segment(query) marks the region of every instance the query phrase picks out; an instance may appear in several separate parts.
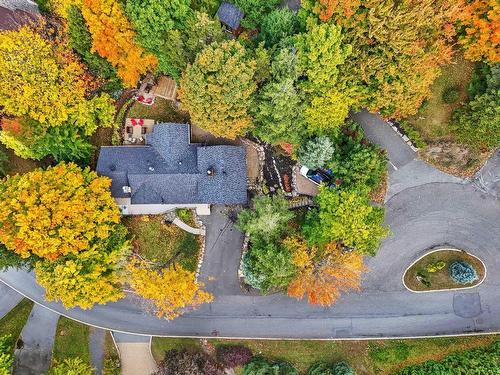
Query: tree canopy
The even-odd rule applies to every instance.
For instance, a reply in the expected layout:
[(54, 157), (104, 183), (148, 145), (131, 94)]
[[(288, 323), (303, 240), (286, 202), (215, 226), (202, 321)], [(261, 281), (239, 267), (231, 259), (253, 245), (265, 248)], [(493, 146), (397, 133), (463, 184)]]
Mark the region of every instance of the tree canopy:
[(152, 310), (160, 317), (170, 320), (182, 314), (186, 309), (193, 308), (207, 302), (211, 302), (213, 298), (212, 295), (202, 290), (203, 284), (198, 282), (195, 273), (186, 270), (181, 266), (172, 266), (158, 271), (150, 267), (146, 262), (137, 260), (131, 262), (128, 266), (128, 271), (130, 274), (130, 283), (133, 289), (141, 296), (151, 301), (153, 305)]
[(319, 195), (315, 199), (319, 207), (317, 210), (308, 213), (304, 229), (307, 240), (310, 244), (325, 245), (331, 242), (337, 242), (346, 247), (354, 249), (363, 254), (375, 255), (381, 240), (388, 235), (388, 229), (383, 226), (384, 212), (383, 208), (370, 206), (366, 191), (346, 190), (334, 190), (321, 186)]
[(109, 191), (110, 181), (107, 177), (99, 177), (88, 168), (82, 170), (74, 164), (62, 164), (41, 171), (41, 169), (7, 178), (0, 183), (0, 198), (3, 203), (0, 207), (0, 240), (8, 249), (24, 257), (28, 257), (33, 254), (53, 261), (62, 255), (75, 254), (93, 247), (100, 241), (107, 239), (114, 227), (119, 221), (119, 211)]
[(134, 42), (136, 34), (125, 15), (120, 2), (117, 0), (83, 0), (82, 12), (92, 37), (92, 48), (101, 56), (105, 58), (117, 69), (118, 75), (122, 80), (126, 87), (135, 87), (141, 75), (154, 69), (157, 64), (157, 58), (148, 53)]
[(187, 68), (182, 77), (179, 95), (183, 106), (189, 113), (194, 124), (218, 136), (232, 138), (243, 134), (250, 129), (253, 125), (249, 110), (252, 95), (257, 87), (254, 81), (256, 63), (254, 59), (250, 58), (244, 47), (238, 42), (233, 40), (225, 42), (212, 44), (199, 53), (194, 63)]
[(308, 246), (306, 241), (299, 237), (291, 237), (284, 240), (284, 245), (291, 251), (293, 258), (293, 262), (297, 269), (296, 277), (288, 284), (288, 295), (295, 298), (300, 299), (306, 296), (309, 303), (327, 306), (334, 304), (336, 300), (340, 297), (341, 293), (359, 289), (361, 278), (361, 274), (366, 271), (363, 261), (363, 257), (361, 253), (357, 252), (344, 252), (338, 244), (334, 243), (329, 243), (319, 248), (314, 246)]

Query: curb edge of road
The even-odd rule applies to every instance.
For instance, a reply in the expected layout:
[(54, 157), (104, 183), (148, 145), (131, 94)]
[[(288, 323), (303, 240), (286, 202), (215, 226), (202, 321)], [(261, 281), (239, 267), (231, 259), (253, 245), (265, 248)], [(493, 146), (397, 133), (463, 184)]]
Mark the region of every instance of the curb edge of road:
[[(479, 286), (483, 283), (487, 276), (487, 268), (485, 264), (482, 259), (475, 255), (467, 251), (454, 248), (440, 247), (427, 252), (418, 258), (414, 261), (407, 267), (403, 273), (402, 278), (402, 283), (405, 288), (409, 291), (416, 294), (429, 293), (445, 292), (465, 290), (471, 289), (475, 288)], [(417, 291), (409, 288), (406, 284), (404, 279), (406, 274), (411, 267), (420, 260), (428, 255), (440, 251), (449, 251), (464, 252), (480, 261), (483, 266), (484, 270), (484, 275), (482, 279), (478, 283), (474, 285), (460, 288), (451, 288), (431, 290), (427, 290)]]
[(34, 300), (2, 280), (0, 281), (7, 285), (26, 298), (41, 306), (67, 318), (89, 326), (105, 330), (126, 334), (140, 336), (147, 336), (151, 337), (171, 338), (216, 339), (239, 340), (249, 340), (288, 341), (357, 341), (380, 340), (424, 339), (427, 338), (452, 337), (483, 336), (490, 335), (500, 335), (500, 330), (494, 331), (468, 332), (463, 332), (451, 334), (445, 334), (402, 336), (372, 336), (368, 337), (364, 336), (339, 338), (338, 337), (322, 338), (306, 338), (284, 337), (277, 338), (265, 337), (226, 336), (205, 336), (201, 335), (197, 336), (191, 335), (156, 335), (132, 332), (114, 329), (89, 323), (73, 317), (65, 313), (62, 313), (40, 303)]

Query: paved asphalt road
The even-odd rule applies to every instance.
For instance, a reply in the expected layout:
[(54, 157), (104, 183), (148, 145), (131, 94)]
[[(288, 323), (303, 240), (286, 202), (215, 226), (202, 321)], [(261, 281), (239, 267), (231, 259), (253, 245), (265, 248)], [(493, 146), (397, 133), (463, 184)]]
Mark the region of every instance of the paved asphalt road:
[[(35, 283), (32, 275), (20, 271), (10, 270), (0, 275), (1, 279), (30, 297), (64, 314), (85, 322), (119, 331), (158, 336), (210, 336), (268, 338), (362, 338), (418, 336), (500, 331), (500, 273), (492, 271), (500, 269), (500, 201), (478, 189), (476, 185), (441, 173), (415, 159), (415, 155), (388, 126), (374, 115), (362, 113), (355, 117), (363, 126), (372, 140), (381, 138), (384, 147), (388, 148), (389, 156), (396, 167), (390, 174), (391, 191), (386, 202), (386, 223), (390, 225), (393, 233), (382, 245), (377, 257), (366, 259), (370, 270), (363, 282), (362, 292), (345, 295), (331, 308), (312, 307), (303, 301), (297, 301), (280, 294), (267, 296), (248, 296), (238, 288), (236, 268), (242, 237), (234, 227), (227, 212), (215, 206), (215, 215), (207, 220), (207, 252), (200, 276), (216, 295), (215, 301), (170, 322), (159, 320), (142, 312), (129, 298), (85, 311), (78, 309), (67, 311), (60, 305), (43, 301), (43, 290)], [(406, 291), (401, 282), (403, 270), (428, 249), (441, 244), (466, 249), (482, 258), (489, 271), (485, 283), (471, 290), (417, 294)], [(500, 170), (492, 170), (492, 175), (498, 175)]]

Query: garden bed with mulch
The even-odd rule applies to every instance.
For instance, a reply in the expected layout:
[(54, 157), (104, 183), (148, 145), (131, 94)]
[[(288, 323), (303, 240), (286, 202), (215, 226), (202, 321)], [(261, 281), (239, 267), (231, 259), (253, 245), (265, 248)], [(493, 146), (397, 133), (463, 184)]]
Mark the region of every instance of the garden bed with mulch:
[(283, 191), (286, 193), (291, 194), (293, 190), (292, 182), (293, 180), (293, 169), (296, 163), (290, 156), (286, 155), (285, 151), (275, 146), (263, 142), (252, 136), (247, 136), (250, 140), (258, 144), (263, 147), (265, 158), (263, 168), (263, 173), (266, 185), (271, 194), (279, 191)]
[[(482, 282), (486, 274), (486, 270), (482, 261), (478, 258), (462, 250), (444, 249), (429, 253), (412, 264), (406, 271), (403, 278), (405, 286), (410, 290), (419, 292), (426, 291), (434, 291), (451, 289), (468, 288), (478, 285)], [(450, 274), (450, 267), (457, 262), (462, 262), (472, 266), (476, 273), (477, 278), (471, 282), (467, 283), (460, 283), (455, 281)]]

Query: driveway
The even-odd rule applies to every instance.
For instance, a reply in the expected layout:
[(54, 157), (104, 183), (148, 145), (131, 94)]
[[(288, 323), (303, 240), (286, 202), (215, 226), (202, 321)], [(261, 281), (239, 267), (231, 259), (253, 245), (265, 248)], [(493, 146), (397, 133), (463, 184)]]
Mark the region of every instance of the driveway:
[(27, 322), (20, 335), (17, 347), (14, 353), (15, 359), (13, 375), (38, 375), (46, 372), (50, 367), (55, 336), (59, 315), (35, 303)]
[(149, 375), (155, 372), (157, 368), (156, 363), (153, 358), (150, 349), (151, 336), (144, 336), (130, 335), (121, 333), (113, 332), (113, 336), (117, 345), (120, 356), (121, 368), (121, 375)]
[(0, 282), (0, 319), (2, 318), (16, 306), (24, 297), (9, 287), (5, 283)]
[[(206, 282), (208, 290), (215, 294), (215, 301), (170, 322), (146, 314), (129, 298), (85, 311), (79, 309), (65, 310), (60, 304), (44, 302), (42, 289), (35, 283), (33, 275), (22, 271), (12, 270), (0, 274), (0, 278), (35, 300), (78, 320), (119, 331), (159, 336), (184, 336), (264, 338), (325, 338), (329, 339), (397, 337), (500, 332), (500, 274), (491, 270), (500, 270), (500, 229), (500, 201), (479, 189), (476, 185), (442, 173), (416, 159), (410, 148), (376, 115), (356, 116), (366, 130), (369, 137), (380, 139), (395, 167), (390, 173), (390, 190), (386, 203), (386, 222), (394, 233), (384, 241), (377, 256), (366, 260), (370, 271), (363, 280), (361, 292), (343, 295), (336, 305), (329, 308), (315, 307), (280, 294), (265, 296), (246, 296), (240, 289), (236, 274), (243, 235), (239, 233), (230, 220), (231, 212), (216, 206), (212, 215), (204, 220), (207, 230), (207, 249), (200, 277)], [(479, 287), (464, 291), (417, 294), (406, 291), (401, 282), (403, 270), (428, 249), (440, 245), (448, 245), (468, 250), (482, 259), (489, 271), (486, 280)]]

